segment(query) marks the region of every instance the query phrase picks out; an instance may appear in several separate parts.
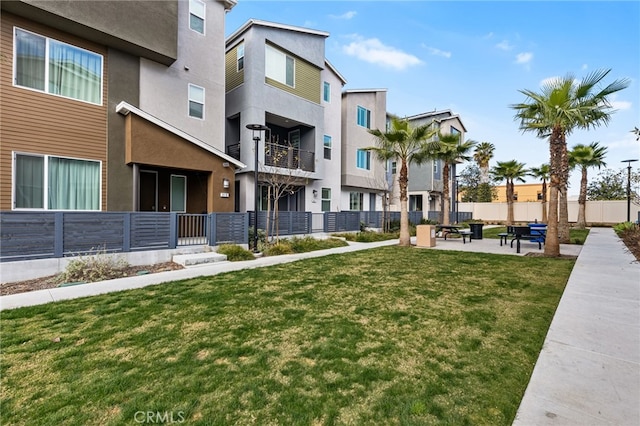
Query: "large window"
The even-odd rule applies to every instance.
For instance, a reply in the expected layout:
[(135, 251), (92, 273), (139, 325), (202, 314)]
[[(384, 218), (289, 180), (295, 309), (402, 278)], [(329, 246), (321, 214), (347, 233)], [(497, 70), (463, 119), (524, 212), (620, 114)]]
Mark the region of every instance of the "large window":
[(371, 124), (371, 112), (367, 109), (361, 106), (357, 106), (357, 123), (358, 125), (366, 128), (369, 129)]
[(325, 81), (323, 84), (323, 100), (326, 102), (330, 102), (330, 90), (331, 88), (330, 83)]
[(101, 161), (96, 161), (66, 158), (43, 155), (22, 154), (14, 153), (14, 208), (19, 209), (91, 210), (100, 210), (101, 170)]
[(331, 158), (332, 143), (332, 139), (331, 136), (325, 135), (324, 136), (324, 159), (326, 159), (330, 160)]
[(237, 50), (237, 71), (239, 71), (243, 70), (244, 66), (244, 58), (245, 54), (244, 43), (242, 43), (238, 45)]
[(294, 87), (295, 75), (294, 77), (295, 63), (294, 58), (282, 52), (271, 46), (267, 45), (266, 48), (265, 73), (266, 77), (270, 78), (283, 84)]
[(370, 151), (361, 149), (357, 149), (357, 162), (356, 166), (361, 169), (370, 170), (371, 166), (371, 155)]
[(423, 211), (423, 195), (409, 195), (409, 211)]
[(56, 95), (100, 105), (102, 104), (102, 68), (103, 57), (98, 54), (17, 28), (15, 29), (14, 81), (15, 85)]
[(199, 0), (189, 0), (189, 28), (201, 34), (205, 34), (205, 5), (203, 1)]
[(323, 212), (330, 211), (331, 209), (331, 188), (322, 188), (321, 191), (321, 199), (322, 197), (321, 205), (321, 209)]
[(355, 192), (350, 192), (350, 210), (362, 211), (363, 207), (363, 201), (364, 195), (363, 193)]
[(189, 116), (195, 118), (204, 119), (204, 115), (205, 89), (201, 87), (191, 84), (189, 84), (189, 91), (188, 95), (189, 99)]

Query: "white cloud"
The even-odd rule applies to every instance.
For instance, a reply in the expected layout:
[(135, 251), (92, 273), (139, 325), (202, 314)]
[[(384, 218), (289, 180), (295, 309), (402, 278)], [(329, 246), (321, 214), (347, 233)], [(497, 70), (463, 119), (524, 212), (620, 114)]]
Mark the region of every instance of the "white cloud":
[(586, 70), (588, 69), (588, 65), (587, 64), (583, 64), (581, 68), (581, 70)]
[(357, 15), (357, 12), (355, 11), (349, 11), (347, 12), (346, 12), (341, 15), (329, 15), (331, 18), (338, 19), (350, 20), (351, 19)]
[(529, 52), (524, 52), (516, 55), (516, 63), (521, 64), (529, 64), (533, 58), (533, 53)]
[(342, 48), (343, 52), (350, 56), (352, 56), (370, 63), (392, 68), (399, 70), (403, 70), (411, 66), (418, 65), (422, 63), (420, 59), (413, 55), (404, 52), (393, 47), (384, 45), (381, 41), (376, 38), (365, 39), (360, 36), (353, 36), (355, 40)]
[(452, 56), (451, 52), (442, 50), (422, 44), (422, 47), (426, 49), (431, 54), (435, 56), (441, 56), (446, 58), (450, 58)]
[(503, 41), (495, 45), (495, 47), (501, 50), (508, 51), (513, 49), (513, 47), (507, 40), (503, 40)]

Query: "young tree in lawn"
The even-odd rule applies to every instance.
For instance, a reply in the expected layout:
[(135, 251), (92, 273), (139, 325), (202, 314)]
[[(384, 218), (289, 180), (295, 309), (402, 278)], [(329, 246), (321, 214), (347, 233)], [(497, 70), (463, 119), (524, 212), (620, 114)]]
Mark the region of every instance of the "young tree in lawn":
[(589, 129), (608, 124), (614, 111), (609, 96), (625, 88), (631, 83), (628, 79), (617, 80), (601, 89), (599, 87), (603, 79), (609, 74), (610, 70), (599, 70), (588, 75), (579, 82), (570, 74), (564, 77), (550, 80), (543, 84), (540, 92), (520, 90), (526, 97), (525, 101), (511, 106), (516, 112), (515, 119), (519, 121), (521, 130), (534, 132), (540, 138), (549, 139), (550, 162), (550, 189), (548, 226), (544, 253), (548, 256), (560, 256), (559, 226), (563, 227), (562, 233), (568, 235), (568, 222), (560, 224), (558, 215), (559, 195), (566, 194), (569, 172), (566, 138), (575, 129)]
[(385, 132), (378, 129), (368, 130), (376, 138), (376, 146), (366, 148), (375, 153), (378, 158), (383, 161), (394, 159), (401, 165), (398, 179), (400, 196), (400, 211), (401, 213), (399, 246), (410, 246), (410, 238), (407, 203), (408, 199), (407, 193), (408, 183), (408, 164), (421, 164), (430, 158), (429, 154), (439, 142), (430, 140), (436, 133), (431, 123), (413, 128), (407, 120), (396, 117), (391, 117), (389, 130)]
[(500, 181), (505, 180), (506, 182), (507, 214), (507, 218), (506, 223), (508, 226), (513, 225), (514, 219), (513, 203), (514, 201), (514, 181), (517, 180), (525, 183), (524, 177), (528, 174), (524, 163), (517, 162), (516, 160), (509, 160), (511, 161), (498, 162), (491, 172), (496, 181)]
[(471, 159), (469, 152), (474, 147), (476, 142), (471, 140), (464, 142), (460, 142), (460, 134), (443, 134), (438, 132), (439, 145), (436, 145), (431, 155), (435, 158), (443, 161), (443, 170), (442, 174), (443, 184), (443, 202), (442, 211), (443, 213), (442, 224), (446, 225), (450, 225), (449, 213), (451, 204), (451, 195), (449, 189), (449, 183), (451, 178), (450, 174), (450, 165)]
[(608, 150), (605, 146), (600, 146), (598, 142), (593, 142), (588, 145), (580, 144), (574, 145), (569, 153), (569, 162), (571, 168), (579, 167), (581, 171), (580, 191), (578, 200), (579, 206), (576, 228), (581, 229), (586, 229), (586, 210), (587, 188), (588, 179), (587, 178), (587, 170), (591, 167), (598, 167), (598, 169), (606, 165), (604, 159)]
[(534, 167), (530, 168), (529, 172), (530, 176), (534, 177), (542, 181), (541, 208), (542, 206), (542, 222), (547, 223), (548, 219), (547, 196), (547, 183), (549, 179), (550, 169), (549, 165), (545, 163), (538, 167)]

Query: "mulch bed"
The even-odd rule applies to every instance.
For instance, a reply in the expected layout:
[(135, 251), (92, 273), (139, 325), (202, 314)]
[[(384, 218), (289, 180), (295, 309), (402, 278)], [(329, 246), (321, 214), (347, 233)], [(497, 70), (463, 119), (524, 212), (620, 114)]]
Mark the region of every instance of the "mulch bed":
[[(57, 278), (57, 275), (50, 276), (16, 282), (0, 284), (0, 296), (8, 295), (58, 287), (60, 283)], [(166, 262), (152, 265), (131, 266), (121, 269), (121, 273), (120, 277), (134, 276), (147, 273), (155, 273), (183, 269), (182, 265), (172, 262)]]

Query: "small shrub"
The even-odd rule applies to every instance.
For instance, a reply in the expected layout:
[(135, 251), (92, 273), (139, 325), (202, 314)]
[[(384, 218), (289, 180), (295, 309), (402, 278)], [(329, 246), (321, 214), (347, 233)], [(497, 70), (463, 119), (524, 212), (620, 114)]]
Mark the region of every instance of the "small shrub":
[(382, 241), (399, 238), (399, 232), (382, 233), (374, 232), (366, 231), (368, 232), (361, 232), (356, 235), (355, 241), (360, 242), (373, 242)]
[(71, 260), (65, 269), (65, 271), (58, 275), (57, 282), (61, 283), (76, 282), (83, 282), (87, 283), (119, 278), (125, 276), (125, 268), (129, 267), (128, 261), (121, 257), (107, 255), (106, 250), (95, 250), (93, 254), (90, 252), (75, 259)]
[(293, 254), (294, 252), (290, 244), (284, 241), (280, 241), (276, 243), (268, 246), (262, 251), (265, 256), (275, 256), (287, 254)]
[(345, 246), (349, 244), (341, 240), (333, 238), (327, 239), (317, 239), (312, 237), (306, 236), (308, 237), (295, 237), (288, 240), (288, 242), (295, 253), (301, 253), (332, 248)]
[(227, 260), (232, 261), (238, 261), (251, 260), (255, 259), (254, 255), (249, 251), (238, 245), (232, 244), (223, 244), (218, 247), (217, 252), (223, 254), (227, 256)]
[(637, 229), (637, 225), (631, 222), (622, 222), (622, 223), (615, 224), (613, 228), (614, 230), (618, 236), (621, 236), (624, 232), (632, 230)]
[(357, 238), (358, 233), (354, 232), (350, 232), (346, 233), (337, 233), (331, 234), (332, 236), (337, 237), (343, 238), (348, 241), (356, 241), (356, 236)]

